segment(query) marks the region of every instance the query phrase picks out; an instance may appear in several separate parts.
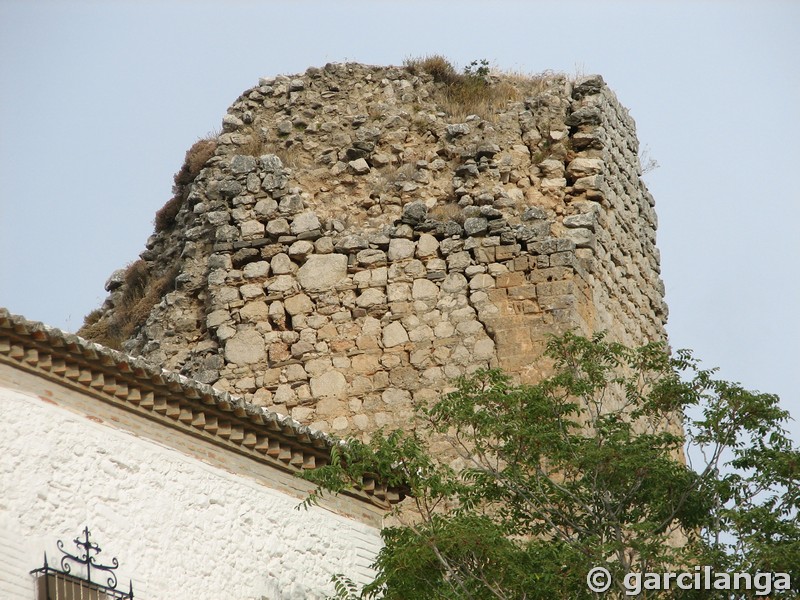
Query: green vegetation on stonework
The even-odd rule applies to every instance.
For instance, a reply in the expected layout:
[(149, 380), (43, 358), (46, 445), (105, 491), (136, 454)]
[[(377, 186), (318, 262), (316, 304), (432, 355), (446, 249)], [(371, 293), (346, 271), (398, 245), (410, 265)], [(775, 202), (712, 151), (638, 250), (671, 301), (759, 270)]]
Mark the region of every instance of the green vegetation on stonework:
[[(788, 416), (774, 395), (749, 391), (737, 384), (714, 379), (714, 370), (704, 370), (687, 350), (670, 355), (661, 343), (632, 349), (597, 336), (591, 339), (569, 334), (549, 340), (546, 354), (555, 374), (536, 385), (517, 385), (499, 371), (481, 371), (457, 381), (457, 389), (429, 407), (421, 407), (414, 431), (378, 432), (368, 444), (350, 440), (333, 449), (331, 464), (303, 475), (318, 486), (305, 504), (316, 502), (322, 494), (358, 488), (365, 475), (405, 490), (408, 497), (395, 511), (398, 524), (382, 530), (384, 545), (374, 564), (378, 577), (362, 589), (342, 574), (334, 578), (336, 598), (433, 599), (504, 599), (598, 598), (585, 584), (590, 568), (602, 566), (612, 574), (614, 585), (603, 598), (625, 598), (624, 575), (629, 572), (692, 571), (698, 564), (722, 572), (786, 572), (792, 576), (793, 591), (773, 591), (771, 598), (797, 598), (800, 584), (800, 454), (785, 433)], [(708, 590), (643, 591), (639, 598), (729, 598), (727, 592)], [(753, 591), (737, 593), (736, 598), (757, 598)]]

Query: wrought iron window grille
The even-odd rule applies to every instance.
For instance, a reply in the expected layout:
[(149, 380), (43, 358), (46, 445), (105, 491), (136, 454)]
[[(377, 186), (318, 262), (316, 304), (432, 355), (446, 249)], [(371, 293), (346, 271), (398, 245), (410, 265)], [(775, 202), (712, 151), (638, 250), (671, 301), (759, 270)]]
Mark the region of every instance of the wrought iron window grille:
[[(115, 571), (119, 566), (118, 558), (113, 557), (110, 565), (104, 565), (97, 561), (97, 556), (101, 551), (100, 546), (92, 542), (90, 530), (86, 526), (82, 533), (83, 537), (78, 537), (73, 540), (78, 549), (74, 555), (64, 550), (64, 542), (57, 540), (57, 548), (63, 554), (59, 562), (60, 568), (49, 566), (46, 551), (43, 566), (29, 572), (36, 577), (37, 600), (133, 600), (134, 596), (131, 582), (129, 579), (129, 592), (123, 592), (116, 589), (118, 583)], [(93, 572), (100, 571), (105, 579), (105, 584), (92, 581)], [(78, 568), (85, 567), (85, 578), (73, 573), (73, 567)]]

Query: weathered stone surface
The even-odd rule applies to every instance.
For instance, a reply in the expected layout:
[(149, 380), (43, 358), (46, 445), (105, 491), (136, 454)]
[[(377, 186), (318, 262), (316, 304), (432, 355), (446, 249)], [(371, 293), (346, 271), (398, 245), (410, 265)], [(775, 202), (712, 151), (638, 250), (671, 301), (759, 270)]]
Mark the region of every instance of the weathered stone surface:
[[(455, 125), (432, 104), (437, 92), (430, 79), (389, 68), (331, 65), (312, 74), (275, 78), (241, 97), (230, 113), (243, 122), (220, 136), (217, 152), (191, 187), (189, 198), (172, 228), (152, 235), (142, 256), (153, 277), (179, 267), (181, 272), (167, 294), (157, 300), (146, 323), (124, 347), (162, 364), (327, 430), (366, 436), (381, 424), (406, 424), (412, 402), (439, 395), (452, 378), (486, 366), (497, 366), (528, 382), (540, 376), (536, 361), (548, 333), (569, 328), (585, 333), (606, 329), (615, 340), (638, 342), (661, 339), (666, 311), (658, 270), (653, 199), (641, 183), (633, 121), (598, 77), (571, 84), (556, 76), (536, 98), (521, 90), (520, 101), (497, 107), (491, 122), (476, 114)], [(247, 328), (263, 338), (260, 360), (239, 363), (229, 359)], [(243, 149), (261, 136), (280, 147), (290, 164), (273, 155), (247, 156)], [(123, 272), (110, 285), (109, 307), (118, 305), (127, 286)], [(323, 375), (340, 373), (330, 385), (332, 395), (322, 395)], [(205, 365), (205, 356), (217, 356), (221, 364)]]
[(271, 235), (274, 236), (284, 235), (290, 233), (290, 229), (289, 224), (287, 220), (282, 218), (278, 218), (276, 219), (272, 219), (267, 223), (266, 228), (266, 232)]
[[(258, 298), (263, 296), (263, 289), (261, 285), (257, 284), (247, 284), (240, 286), (239, 293), (243, 299), (247, 300), (248, 299)], [(238, 299), (238, 296), (235, 298)]]
[(480, 290), (495, 287), (495, 282), (493, 277), (487, 274), (477, 274), (470, 279), (469, 286), (470, 290)]
[(436, 299), (439, 294), (439, 286), (427, 279), (415, 279), (413, 283), (412, 292), (412, 298), (415, 300), (423, 300)]
[(403, 208), (402, 221), (407, 224), (414, 225), (423, 222), (427, 215), (427, 206), (422, 202), (413, 202), (405, 205)]
[(291, 245), (288, 250), (288, 254), (291, 259), (298, 261), (303, 262), (308, 255), (314, 252), (315, 247), (312, 242), (305, 240), (299, 240)]
[(270, 282), (267, 287), (270, 293), (285, 293), (297, 290), (298, 286), (298, 282), (292, 275), (278, 275), (275, 279)]
[(466, 277), (460, 273), (451, 273), (447, 275), (442, 284), (442, 290), (448, 293), (454, 293), (462, 291), (466, 289), (468, 284)]
[(347, 256), (339, 254), (320, 255), (309, 255), (305, 263), (296, 273), (297, 280), (301, 287), (307, 291), (318, 292), (329, 290), (341, 282), (347, 275)]
[(231, 171), (235, 174), (244, 174), (249, 173), (255, 170), (257, 165), (256, 157), (244, 155), (234, 155), (231, 160)]
[(281, 275), (293, 273), (297, 270), (297, 264), (296, 266), (286, 253), (277, 253), (272, 259), (270, 264), (272, 273), (276, 275)]
[(229, 132), (234, 131), (238, 129), (244, 125), (243, 121), (234, 115), (230, 114), (226, 114), (223, 118), (222, 123), (223, 127), (223, 131)]
[(243, 307), (240, 310), (240, 318), (245, 322), (258, 323), (267, 321), (269, 316), (268, 308), (266, 304), (263, 300), (250, 301)]
[(386, 253), (378, 249), (367, 249), (358, 252), (356, 259), (357, 263), (362, 266), (378, 266), (385, 265), (387, 261)]
[(227, 310), (222, 309), (216, 310), (208, 314), (206, 318), (206, 322), (207, 326), (211, 328), (215, 328), (229, 320), (230, 320), (231, 316)]
[[(338, 371), (332, 370), (310, 379), (311, 394), (316, 398), (343, 398), (347, 384), (345, 377)], [(318, 404), (317, 411), (321, 410)], [(326, 412), (323, 406), (322, 412)], [(335, 414), (336, 411), (328, 414)]]
[(265, 226), (257, 220), (250, 220), (241, 224), (240, 228), (242, 237), (244, 239), (258, 238), (263, 237)]
[(219, 191), (222, 196), (226, 198), (232, 198), (240, 194), (244, 190), (241, 184), (235, 180), (227, 180), (219, 183)]
[(397, 238), (390, 241), (388, 252), (388, 259), (391, 261), (396, 261), (413, 258), (416, 245), (413, 241), (405, 239), (397, 239)]
[(310, 231), (320, 229), (321, 225), (316, 213), (312, 212), (306, 212), (295, 216), (291, 224), (291, 232), (296, 235)]
[(364, 175), (370, 172), (370, 168), (368, 164), (364, 158), (359, 158), (349, 162), (348, 165), (351, 170), (358, 175)]
[(596, 223), (595, 215), (586, 213), (584, 214), (580, 214), (568, 216), (563, 219), (563, 223), (566, 227), (573, 228), (586, 228), (594, 231)]
[(278, 209), (280, 213), (288, 215), (296, 215), (302, 211), (305, 207), (305, 205), (301, 197), (297, 194), (291, 194), (281, 199), (278, 205)]
[(112, 291), (120, 287), (125, 283), (125, 279), (126, 269), (118, 269), (113, 272), (106, 282), (104, 287), (106, 291)]
[(268, 218), (277, 213), (278, 205), (274, 199), (270, 198), (262, 199), (257, 202), (254, 208), (256, 215), (262, 218)]
[(384, 348), (391, 348), (405, 343), (409, 341), (408, 334), (400, 322), (394, 321), (385, 327), (383, 333), (382, 339)]
[(438, 240), (432, 235), (423, 232), (420, 236), (417, 242), (416, 254), (417, 258), (437, 257), (439, 244)]
[(470, 129), (467, 123), (460, 123), (458, 124), (452, 124), (446, 126), (446, 133), (448, 137), (453, 138), (459, 137), (470, 133)]
[(565, 123), (570, 126), (588, 125), (597, 125), (601, 123), (602, 115), (600, 108), (595, 106), (585, 106), (576, 110), (570, 115), (567, 118)]
[(599, 174), (602, 173), (604, 165), (602, 159), (592, 158), (574, 158), (569, 164), (567, 168), (567, 175), (572, 178), (576, 179)]
[(595, 235), (589, 229), (579, 228), (575, 228), (573, 229), (568, 229), (565, 234), (575, 245), (578, 248), (586, 248), (593, 247), (595, 243)]
[(351, 235), (343, 238), (335, 245), (335, 250), (345, 253), (361, 250), (369, 247), (369, 243), (363, 236), (357, 235)]
[(314, 308), (313, 302), (311, 300), (306, 294), (300, 294), (284, 299), (283, 304), (284, 308), (287, 313), (293, 316), (301, 314), (308, 314), (312, 312)]
[(225, 345), (225, 357), (227, 361), (237, 364), (249, 364), (256, 363), (262, 360), (266, 357), (266, 352), (264, 340), (261, 334), (254, 330), (249, 329), (236, 333), (233, 337), (229, 339)]
[(362, 308), (370, 308), (377, 305), (386, 304), (386, 296), (382, 291), (377, 288), (367, 288), (356, 300), (356, 305)]
[(244, 277), (250, 279), (265, 277), (269, 275), (270, 263), (263, 261), (257, 261), (246, 264), (242, 270)]
[(473, 236), (485, 234), (488, 230), (488, 222), (486, 218), (478, 217), (473, 217), (465, 219), (464, 223), (464, 231), (469, 236)]

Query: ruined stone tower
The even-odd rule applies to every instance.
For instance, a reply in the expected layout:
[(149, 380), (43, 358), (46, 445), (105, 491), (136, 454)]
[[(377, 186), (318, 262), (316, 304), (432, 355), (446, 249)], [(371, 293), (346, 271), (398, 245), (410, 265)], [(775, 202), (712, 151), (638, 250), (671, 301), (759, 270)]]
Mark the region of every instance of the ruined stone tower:
[(81, 335), (122, 349), (320, 429), (340, 435), (365, 435), (382, 426), (401, 426), (409, 421), (414, 402), (434, 399), (456, 377), (482, 367), (498, 367), (526, 382), (540, 377), (538, 357), (549, 334), (572, 329), (584, 334), (605, 330), (614, 339), (633, 345), (663, 339), (666, 314), (655, 239), (656, 221), (652, 198), (642, 182), (633, 120), (600, 78), (469, 76), (446, 82), (423, 69), (336, 64), (295, 76), (264, 79), (237, 99), (223, 119), (223, 133), (194, 146), (176, 180), (175, 197), (161, 211), (140, 260), (110, 277), (105, 305), (88, 317)]

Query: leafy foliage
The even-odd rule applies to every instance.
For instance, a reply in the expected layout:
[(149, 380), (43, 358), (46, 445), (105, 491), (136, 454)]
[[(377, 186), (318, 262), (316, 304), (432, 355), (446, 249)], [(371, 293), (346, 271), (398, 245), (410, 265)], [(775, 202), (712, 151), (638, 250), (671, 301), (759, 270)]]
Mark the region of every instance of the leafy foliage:
[[(349, 588), (345, 597), (386, 599), (593, 598), (584, 578), (592, 567), (606, 567), (615, 582), (609, 597), (625, 596), (624, 574), (692, 569), (705, 564), (720, 572), (789, 572), (795, 584), (795, 591), (779, 597), (796, 597), (800, 577), (800, 529), (796, 520), (800, 498), (800, 455), (782, 428), (788, 417), (774, 395), (748, 391), (737, 384), (717, 380), (684, 350), (672, 356), (658, 343), (633, 350), (598, 336), (588, 339), (570, 334), (550, 340), (546, 355), (554, 361), (554, 375), (534, 386), (516, 385), (498, 371), (480, 371), (457, 382), (457, 389), (429, 407), (420, 407), (418, 427), (412, 432), (395, 431), (375, 436), (368, 445), (354, 440), (339, 445), (329, 466), (304, 474), (320, 487), (307, 501), (315, 502), (321, 494), (359, 487), (365, 476), (404, 488), (410, 497), (395, 514), (399, 524), (383, 529), (384, 546), (375, 563), (378, 578), (358, 592)], [(672, 597), (713, 597), (715, 592), (672, 591)], [(684, 447), (690, 458), (706, 457), (702, 465), (686, 463)]]

